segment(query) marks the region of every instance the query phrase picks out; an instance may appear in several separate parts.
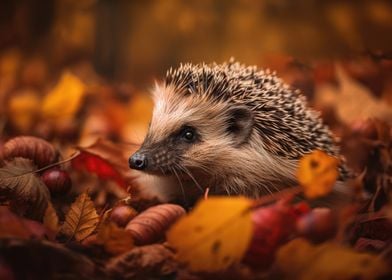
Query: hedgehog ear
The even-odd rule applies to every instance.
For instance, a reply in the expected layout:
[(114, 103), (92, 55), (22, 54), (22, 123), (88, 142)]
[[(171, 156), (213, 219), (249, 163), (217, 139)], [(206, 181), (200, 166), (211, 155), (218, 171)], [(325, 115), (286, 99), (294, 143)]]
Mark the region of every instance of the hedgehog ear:
[(231, 135), (233, 135), (235, 142), (239, 145), (245, 142), (249, 137), (251, 133), (254, 121), (253, 120), (253, 114), (250, 109), (245, 106), (235, 106), (229, 109), (229, 121), (228, 130)]

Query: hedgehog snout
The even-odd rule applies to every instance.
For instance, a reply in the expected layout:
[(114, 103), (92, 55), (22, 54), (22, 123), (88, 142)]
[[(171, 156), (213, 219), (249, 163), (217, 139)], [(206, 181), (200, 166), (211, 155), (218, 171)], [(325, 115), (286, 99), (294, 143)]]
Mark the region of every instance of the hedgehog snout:
[(139, 152), (135, 152), (129, 159), (129, 164), (130, 168), (139, 170), (143, 170), (147, 168), (148, 167), (148, 163), (147, 156), (143, 153)]
[(165, 173), (170, 170), (170, 167), (173, 162), (173, 157), (166, 151), (155, 151), (157, 150), (151, 152), (144, 149), (142, 150), (140, 149), (132, 155), (129, 159), (129, 166), (131, 169), (135, 169), (147, 172), (161, 172)]

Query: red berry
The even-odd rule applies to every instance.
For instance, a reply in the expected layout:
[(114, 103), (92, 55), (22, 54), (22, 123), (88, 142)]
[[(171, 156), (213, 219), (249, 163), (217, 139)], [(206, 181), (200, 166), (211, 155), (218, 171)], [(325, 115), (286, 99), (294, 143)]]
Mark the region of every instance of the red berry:
[(305, 204), (300, 204), (296, 206), (292, 206), (286, 201), (280, 201), (275, 204), (255, 210), (252, 214), (252, 218), (254, 229), (253, 237), (244, 259), (244, 262), (253, 268), (260, 270), (265, 269), (270, 266), (274, 259), (275, 252), (278, 248), (295, 234), (296, 220), (309, 211), (309, 207)]
[(312, 241), (318, 243), (325, 241), (331, 238), (336, 234), (337, 228), (337, 220), (335, 216), (330, 209), (326, 208), (315, 208), (309, 213), (301, 217), (297, 222), (296, 228), (298, 233), (303, 236)]
[(67, 193), (71, 188), (72, 183), (70, 178), (67, 172), (62, 170), (56, 169), (51, 169), (44, 172), (41, 177), (43, 181), (48, 188), (52, 195), (63, 195)]

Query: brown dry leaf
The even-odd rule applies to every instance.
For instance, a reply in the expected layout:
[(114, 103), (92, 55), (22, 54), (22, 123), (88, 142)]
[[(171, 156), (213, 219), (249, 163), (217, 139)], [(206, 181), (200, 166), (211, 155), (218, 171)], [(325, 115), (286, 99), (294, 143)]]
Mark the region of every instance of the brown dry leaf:
[(0, 238), (7, 238), (11, 237), (26, 238), (26, 239), (30, 237), (30, 233), (28, 229), (23, 222), (22, 218), (19, 217), (11, 212), (8, 208), (4, 206), (0, 206)]
[(50, 198), (49, 191), (42, 181), (38, 178), (34, 172), (36, 168), (29, 159), (20, 158), (16, 158), (6, 163), (4, 167), (0, 169), (0, 196), (12, 201), (15, 207), (15, 211), (28, 217), (39, 220), (43, 217)]
[(211, 272), (225, 269), (232, 265), (237, 263), (242, 259), (251, 240), (253, 229), (250, 209), (253, 201), (243, 197), (214, 197), (207, 200), (200, 201), (190, 214), (179, 220), (167, 233), (167, 241), (177, 250), (178, 256), (178, 260), (188, 264), (190, 269), (194, 271), (207, 271)]
[(178, 271), (178, 264), (174, 259), (174, 253), (162, 244), (155, 244), (151, 245), (136, 247), (130, 251), (110, 260), (106, 266), (106, 268), (112, 278), (117, 279), (160, 279), (172, 274)]
[(4, 206), (0, 206), (0, 238), (11, 238), (13, 237), (27, 239), (31, 238), (38, 239), (43, 239), (47, 237), (47, 231), (41, 223), (21, 217), (11, 212), (8, 208)]
[(45, 212), (45, 214), (43, 218), (43, 223), (46, 228), (50, 230), (54, 233), (57, 233), (59, 229), (59, 219), (57, 214), (52, 204), (53, 203), (48, 203), (48, 206)]
[(304, 188), (304, 193), (308, 198), (312, 199), (324, 196), (328, 194), (332, 191), (334, 185), (339, 174), (338, 169), (339, 160), (332, 156), (330, 156), (323, 152), (318, 150), (316, 150), (310, 154), (304, 156), (300, 159), (297, 173), (297, 177), (300, 184)]
[(60, 244), (43, 240), (28, 240), (13, 238), (11, 239), (3, 239), (0, 243), (0, 259), (5, 260), (16, 272), (16, 277), (11, 279), (106, 279), (94, 263), (86, 256), (68, 248)]
[(3, 155), (4, 159), (11, 159), (17, 157), (21, 157), (26, 158), (31, 160), (39, 167), (43, 167), (50, 164), (54, 163), (58, 158), (58, 154), (56, 150), (53, 145), (43, 139), (37, 137), (29, 136), (21, 136), (19, 137), (15, 137), (11, 139), (4, 144), (3, 151)]
[(358, 120), (365, 120), (371, 118), (377, 118), (388, 122), (392, 122), (392, 109), (388, 104), (381, 100), (376, 99), (366, 87), (360, 84), (352, 78), (343, 70), (341, 66), (337, 66), (336, 73), (340, 86), (339, 88), (328, 86), (319, 87), (316, 91), (316, 102), (319, 107), (330, 105), (336, 109), (336, 112), (340, 120), (346, 124), (350, 124)]
[(132, 234), (124, 229), (119, 227), (113, 222), (105, 223), (100, 227), (97, 236), (97, 240), (99, 244), (103, 245), (105, 251), (111, 254), (116, 255), (126, 252), (130, 250), (134, 247), (134, 243), (133, 239)]
[(282, 279), (297, 279), (306, 280), (317, 279), (321, 280), (334, 279), (377, 279), (387, 274), (389, 270), (387, 265), (380, 257), (366, 253), (361, 253), (334, 243), (327, 242), (317, 246), (311, 244), (307, 241), (303, 239), (296, 239), (281, 247), (277, 253), (276, 262), (278, 268), (283, 275)]
[(63, 233), (71, 239), (74, 238), (78, 241), (82, 240), (91, 234), (95, 229), (99, 221), (99, 217), (96, 212), (94, 205), (87, 193), (85, 192), (81, 194), (71, 206), (66, 216), (65, 221), (60, 230)]
[(86, 85), (76, 76), (69, 72), (64, 72), (60, 80), (56, 86), (47, 94), (43, 101), (41, 115), (43, 119), (55, 122), (55, 123), (60, 122), (72, 120), (74, 116), (78, 111), (82, 103), (85, 92)]

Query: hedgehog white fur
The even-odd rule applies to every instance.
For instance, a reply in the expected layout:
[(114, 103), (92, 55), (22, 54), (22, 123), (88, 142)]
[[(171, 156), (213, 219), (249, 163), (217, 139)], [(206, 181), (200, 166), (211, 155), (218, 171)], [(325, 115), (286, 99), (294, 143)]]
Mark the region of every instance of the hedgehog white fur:
[(185, 64), (174, 70), (167, 71), (165, 83), (157, 85), (153, 93), (155, 105), (152, 120), (146, 137), (140, 149), (130, 159), (130, 167), (151, 174), (174, 179), (168, 186), (160, 188), (160, 192), (167, 193), (176, 196), (196, 197), (202, 195), (206, 187), (211, 188), (214, 193), (241, 194), (254, 197), (273, 192), (295, 185), (296, 180), (295, 176), (298, 160), (302, 156), (316, 149), (321, 150), (338, 157), (338, 151), (330, 130), (322, 123), (319, 114), (307, 107), (305, 98), (297, 91), (291, 89), (280, 80), (275, 74), (268, 71), (258, 70), (255, 66), (247, 67), (235, 61), (221, 64)]

